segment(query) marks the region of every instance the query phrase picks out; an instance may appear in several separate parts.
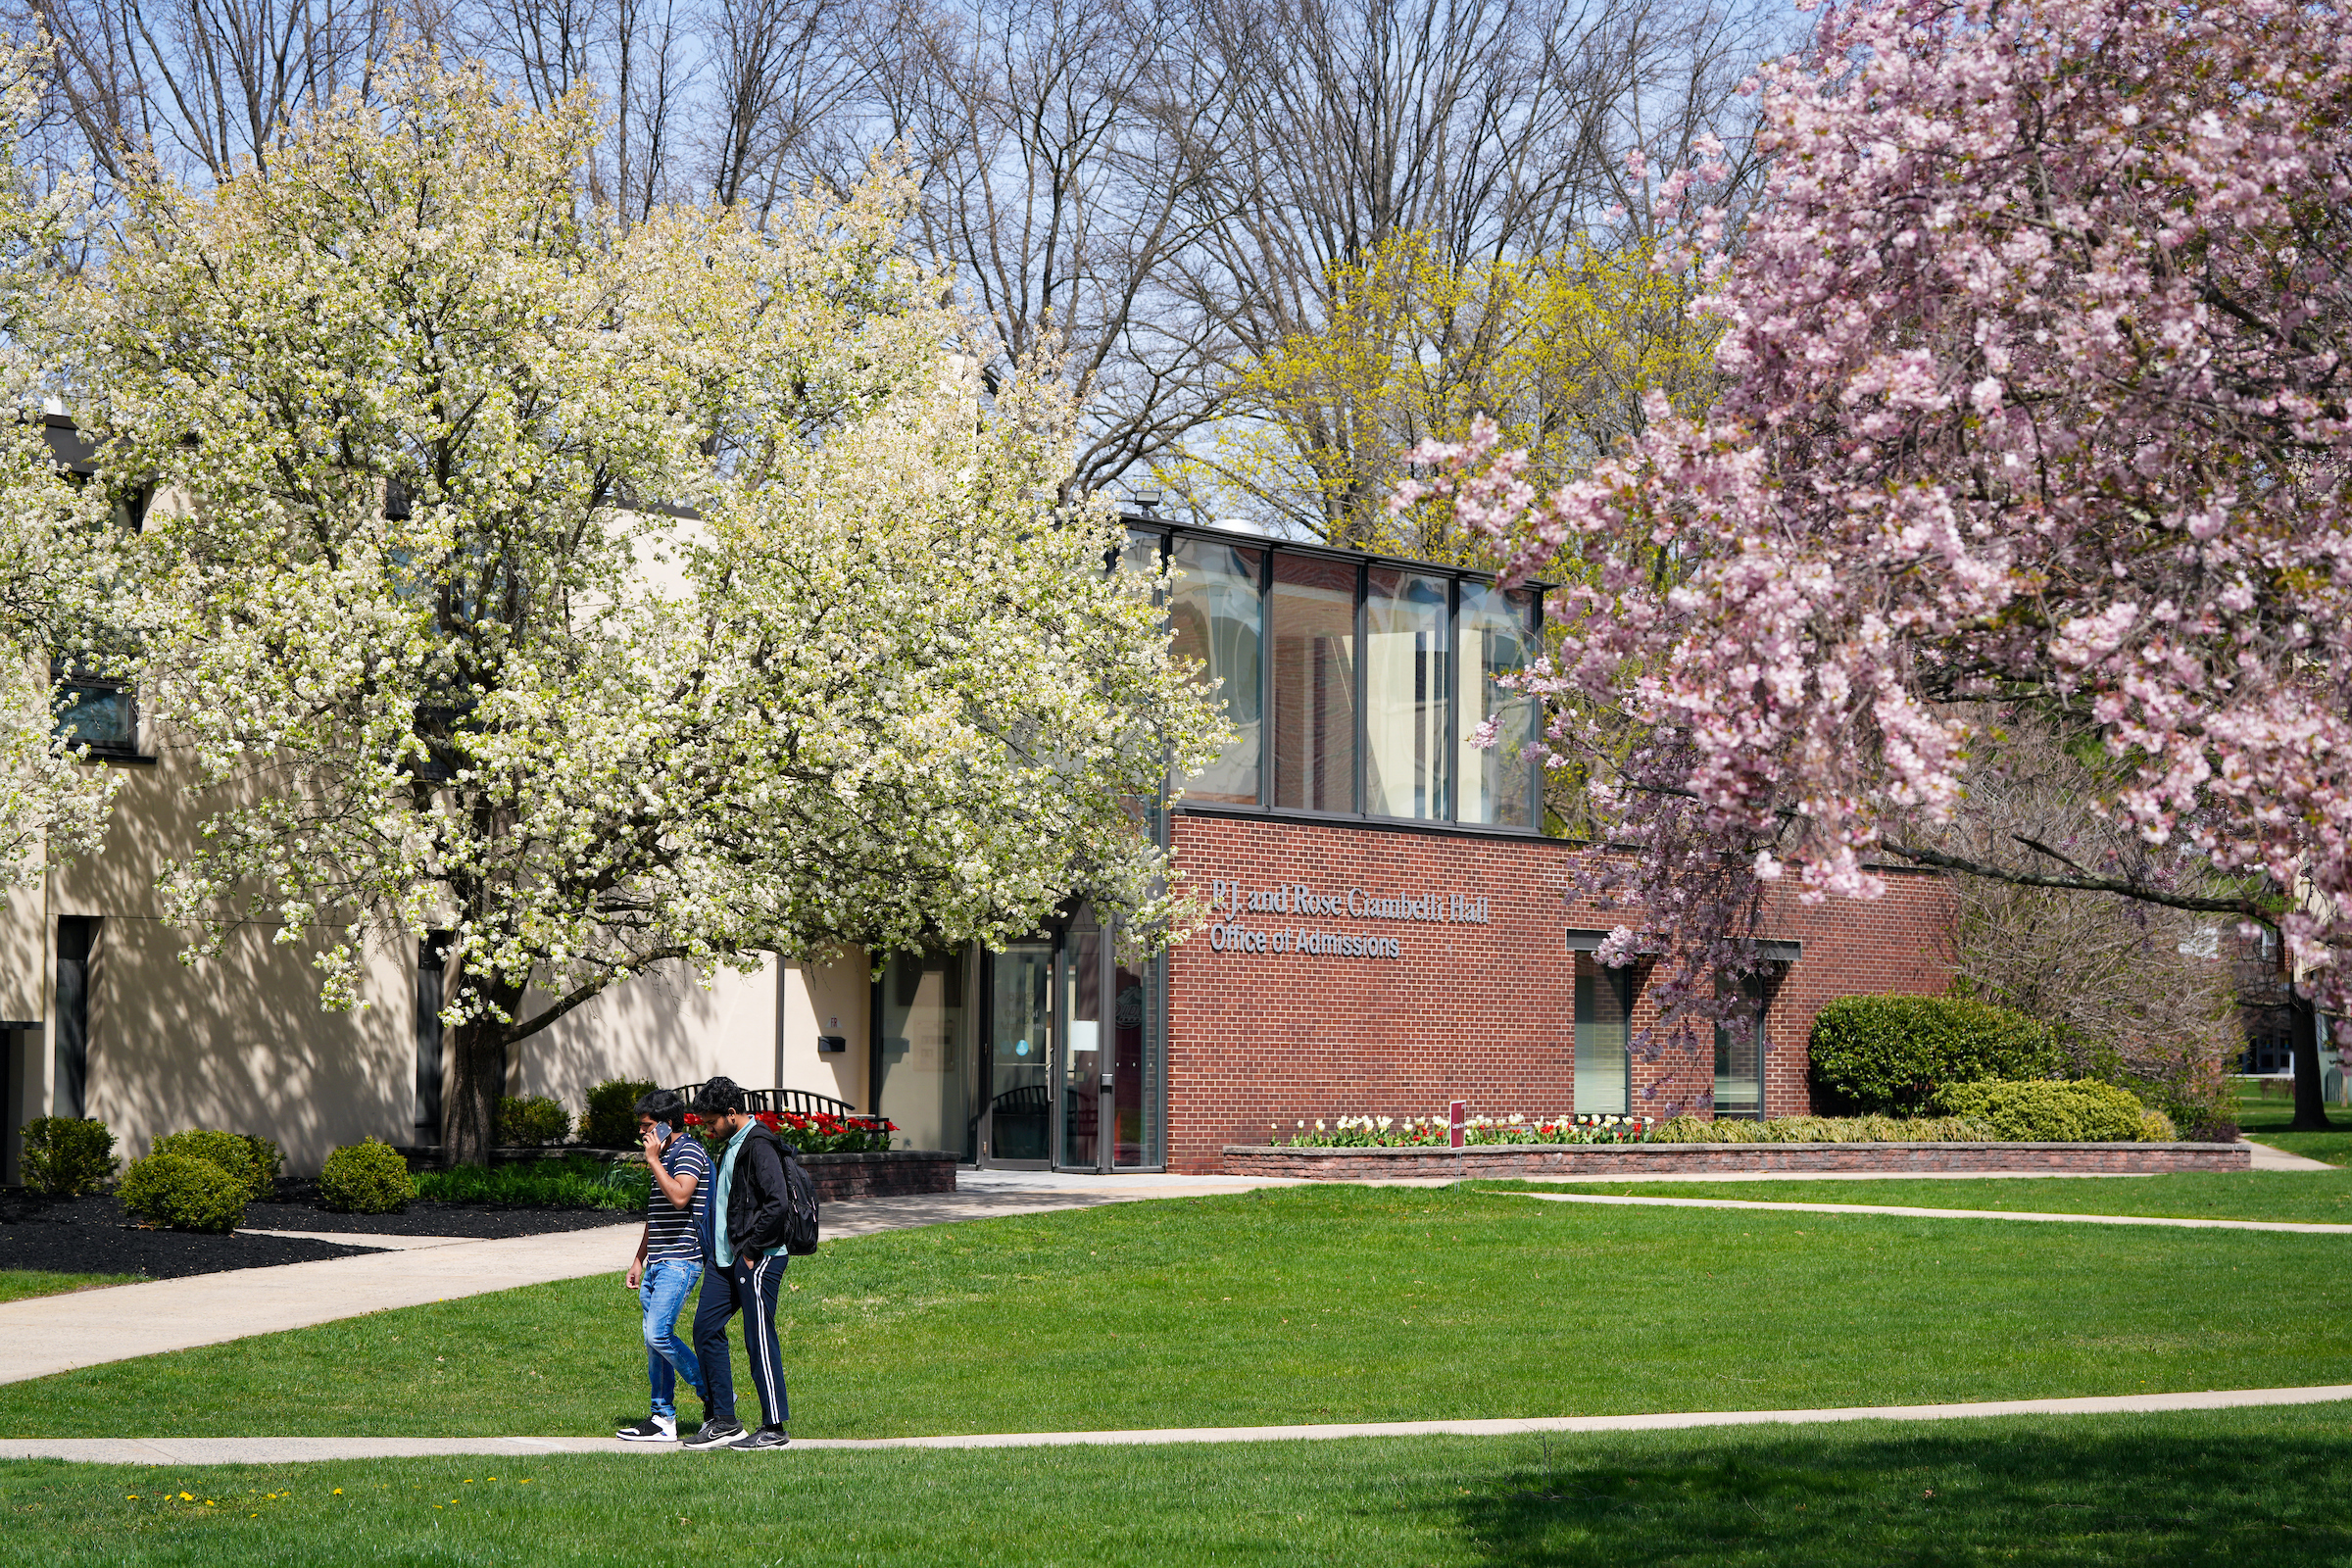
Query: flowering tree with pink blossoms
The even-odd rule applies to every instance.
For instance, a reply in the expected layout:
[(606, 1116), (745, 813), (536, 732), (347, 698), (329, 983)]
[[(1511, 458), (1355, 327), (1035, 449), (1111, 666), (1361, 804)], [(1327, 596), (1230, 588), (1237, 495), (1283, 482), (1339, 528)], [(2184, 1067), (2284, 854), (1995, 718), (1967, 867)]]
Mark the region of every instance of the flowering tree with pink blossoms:
[[(1628, 911), (1605, 956), (1677, 952), (1663, 1000), (1686, 1040), (1717, 1009), (1715, 974), (1751, 965), (1753, 921), (1776, 883), (1804, 900), (1877, 898), (1886, 865), (1903, 863), (2144, 900), (2277, 925), (2320, 1007), (2352, 998), (2352, 21), (2339, 6), (2248, 0), (1875, 0), (1824, 18), (1813, 52), (1760, 72), (1758, 148), (1769, 181), (1734, 244), (1710, 211), (1686, 225), (1692, 264), (1707, 269), (1726, 392), (1703, 422), (1657, 409), (1647, 432), (1575, 485), (1538, 496), (1491, 431), (1420, 455), (1438, 467), (1397, 505), (1449, 505), (1507, 553), (1512, 577), (1569, 576), (1550, 612), (1567, 625), (1558, 653), (1530, 679), (1563, 713), (1613, 705), (1642, 726), (1631, 755), (1592, 757), (1572, 722), (1550, 726), (1550, 757), (1593, 768), (1621, 856), (1589, 858), (1586, 882)], [(2103, 746), (2115, 787), (2094, 806), (2152, 844), (2182, 846), (2213, 869), (2204, 884), (2122, 874), (2024, 842), (2014, 858), (1967, 858), (1938, 846), (1985, 745), (1982, 715), (2002, 704), (2031, 706)], [(1668, 202), (1704, 189), (1702, 171), (1665, 182)]]

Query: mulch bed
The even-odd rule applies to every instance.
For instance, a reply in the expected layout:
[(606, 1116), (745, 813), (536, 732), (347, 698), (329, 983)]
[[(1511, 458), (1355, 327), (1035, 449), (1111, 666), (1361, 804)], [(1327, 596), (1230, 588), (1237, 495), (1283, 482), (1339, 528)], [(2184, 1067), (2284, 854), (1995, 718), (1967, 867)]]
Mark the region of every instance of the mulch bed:
[(127, 1274), (162, 1279), (351, 1255), (379, 1250), (329, 1243), (237, 1234), (219, 1236), (133, 1228), (113, 1195), (50, 1200), (12, 1190), (0, 1199), (0, 1268), (74, 1273)]
[(278, 1230), (352, 1234), (459, 1236), (473, 1239), (499, 1239), (631, 1223), (640, 1216), (626, 1211), (526, 1208), (507, 1205), (414, 1203), (401, 1215), (341, 1214), (317, 1207), (314, 1183), (284, 1182), (275, 1200), (249, 1204), (244, 1231), (221, 1237), (134, 1227), (113, 1195), (55, 1200), (14, 1189), (0, 1190), (0, 1269), (132, 1275), (163, 1279), (360, 1254), (382, 1250), (324, 1241), (251, 1235), (250, 1230)]

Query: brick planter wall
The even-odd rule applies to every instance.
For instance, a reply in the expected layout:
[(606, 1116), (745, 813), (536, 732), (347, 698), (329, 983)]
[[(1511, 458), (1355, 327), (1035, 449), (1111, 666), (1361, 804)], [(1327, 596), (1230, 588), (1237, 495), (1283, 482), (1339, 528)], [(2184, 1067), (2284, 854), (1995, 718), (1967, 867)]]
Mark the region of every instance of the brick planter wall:
[[(1227, 882), (1244, 891), (1242, 911), (1219, 907), (1214, 926), (1195, 933), (1168, 955), (1168, 1168), (1178, 1171), (1217, 1171), (1221, 1150), (1319, 1116), (1443, 1114), (1448, 1100), (1464, 1099), (1474, 1114), (1563, 1114), (1586, 1108), (1574, 1105), (1574, 967), (1564, 933), (1613, 927), (1616, 914), (1566, 901), (1575, 848), (1562, 842), (1326, 824), (1178, 810), (1171, 823), (1175, 853), (1191, 886), (1204, 894)], [(1766, 915), (1764, 934), (1803, 945), (1768, 1005), (1764, 1094), (1769, 1116), (1809, 1113), (1806, 1044), (1813, 1016), (1830, 998), (1849, 994), (1944, 992), (1950, 981), (1951, 893), (1941, 877), (1890, 871), (1883, 900), (1805, 906), (1784, 897)], [(1712, 1086), (1711, 1041), (1692, 1054), (1633, 1061), (1633, 1112), (1663, 1117), (1692, 1106)], [(1343, 902), (1351, 887), (1373, 898), (1435, 898), (1445, 919), (1249, 910), (1246, 894), (1296, 883)], [(1278, 951), (1292, 932), (1395, 942), (1395, 957)], [(1635, 1029), (1655, 1021), (1648, 968), (1636, 971)], [(1455, 894), (1486, 901), (1483, 920), (1452, 919)]]
[(956, 1155), (940, 1151), (893, 1151), (886, 1152), (807, 1154), (799, 1157), (817, 1184), (820, 1200), (831, 1201), (858, 1198), (948, 1193), (956, 1191)]
[(2137, 1173), (2251, 1169), (2251, 1148), (2244, 1144), (2144, 1143), (1886, 1143), (1747, 1145), (1671, 1144), (1609, 1146), (1484, 1146), (1455, 1150), (1421, 1148), (1293, 1149), (1264, 1146), (1227, 1146), (1220, 1166), (1226, 1174), (1344, 1181), (1417, 1178), (1452, 1179), (1577, 1176), (1600, 1179), (1638, 1174), (1716, 1173), (1731, 1178), (1747, 1173), (1795, 1171), (1914, 1172), (2015, 1171)]

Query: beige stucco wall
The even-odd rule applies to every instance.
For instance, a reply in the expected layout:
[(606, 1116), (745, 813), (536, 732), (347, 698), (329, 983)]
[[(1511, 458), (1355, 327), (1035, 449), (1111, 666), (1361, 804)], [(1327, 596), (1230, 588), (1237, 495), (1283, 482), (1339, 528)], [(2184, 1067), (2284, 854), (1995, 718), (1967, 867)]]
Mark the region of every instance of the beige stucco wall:
[[(93, 915), (102, 920), (92, 959), (85, 1111), (110, 1123), (125, 1155), (143, 1152), (152, 1135), (202, 1125), (270, 1136), (286, 1150), (289, 1173), (314, 1173), (333, 1147), (372, 1136), (403, 1145), (415, 1139), (416, 941), (397, 934), (371, 950), (358, 1011), (322, 1011), (310, 956), (330, 935), (318, 930), (282, 944), (274, 922), (232, 926), (218, 955), (180, 961), (187, 935), (165, 920), (152, 884), (171, 846), (192, 842), (204, 805), (186, 795), (187, 760), (164, 744), (157, 763), (121, 766), (125, 780), (101, 853), (51, 872), (42, 886), (10, 893), (0, 910), (0, 1018), (40, 1020), (41, 1033), (19, 1035), (12, 1054), (24, 1119), (54, 1109), (54, 934), (59, 916)], [(633, 1076), (672, 1085), (723, 1074), (750, 1088), (787, 1085), (864, 1103), (869, 984), (863, 955), (852, 953), (809, 964), (765, 957), (751, 974), (720, 970), (706, 987), (684, 965), (669, 965), (603, 995), (513, 1050), (508, 1092), (552, 1095), (576, 1115), (595, 1081)], [(819, 1034), (847, 1035), (848, 1053), (819, 1055)]]
[(414, 1092), (413, 982), (405, 967), (383, 954), (373, 956), (362, 993), (369, 1004), (349, 1014), (322, 1011), (308, 959), (311, 943), (278, 944), (276, 927), (241, 926), (228, 933), (220, 952), (190, 966), (179, 962), (182, 933), (158, 919), (106, 914), (91, 964), (86, 1109), (114, 1129), (125, 1156), (143, 1152), (154, 1134), (200, 1126), (254, 1133), (278, 1141), (293, 1172), (314, 1173), (333, 1147), (372, 1136), (400, 1144), (411, 1141)]

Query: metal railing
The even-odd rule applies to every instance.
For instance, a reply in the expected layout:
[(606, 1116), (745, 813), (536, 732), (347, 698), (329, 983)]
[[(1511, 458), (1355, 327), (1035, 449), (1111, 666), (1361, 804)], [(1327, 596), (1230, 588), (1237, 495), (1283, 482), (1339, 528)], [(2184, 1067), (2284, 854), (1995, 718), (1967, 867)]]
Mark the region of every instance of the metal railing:
[[(822, 1114), (845, 1117), (858, 1114), (856, 1105), (837, 1098), (806, 1090), (771, 1088), (743, 1090), (744, 1107), (750, 1113), (794, 1113), (808, 1115)], [(676, 1091), (692, 1110), (704, 1082), (680, 1086)]]

